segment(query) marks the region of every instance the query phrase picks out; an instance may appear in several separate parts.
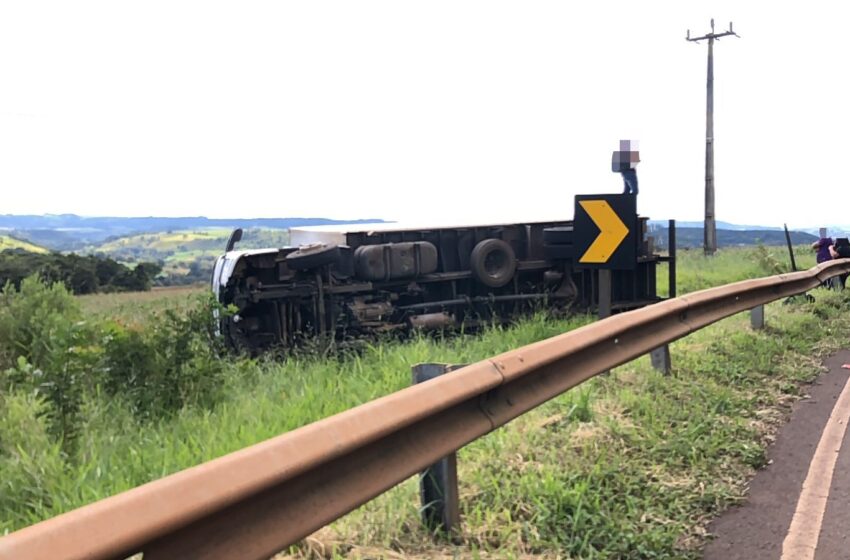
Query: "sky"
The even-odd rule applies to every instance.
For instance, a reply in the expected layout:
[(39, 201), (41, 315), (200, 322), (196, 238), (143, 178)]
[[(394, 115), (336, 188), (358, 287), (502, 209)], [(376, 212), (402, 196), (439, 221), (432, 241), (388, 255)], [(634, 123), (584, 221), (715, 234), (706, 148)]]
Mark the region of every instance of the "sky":
[(611, 153), (623, 138), (640, 141), (638, 212), (653, 219), (702, 220), (704, 211), (706, 44), (685, 41), (686, 29), (694, 36), (707, 34), (712, 16), (718, 33), (732, 22), (738, 35), (715, 42), (715, 157), (716, 219), (731, 223), (799, 227), (849, 223), (845, 163), (850, 149), (846, 25), (849, 8), (838, 2), (601, 2), (405, 1), (223, 2), (155, 1), (53, 2), (0, 0), (0, 214), (74, 213), (91, 216), (325, 217), (341, 219), (376, 218), (414, 222), (504, 222), (572, 218), (575, 194), (622, 193), (622, 179), (610, 170)]

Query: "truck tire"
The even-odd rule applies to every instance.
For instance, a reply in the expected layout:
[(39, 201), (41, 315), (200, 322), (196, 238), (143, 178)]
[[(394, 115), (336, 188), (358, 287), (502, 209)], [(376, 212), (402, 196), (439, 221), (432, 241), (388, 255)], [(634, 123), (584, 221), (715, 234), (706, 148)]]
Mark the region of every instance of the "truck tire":
[(285, 256), (285, 261), (289, 268), (296, 270), (307, 270), (335, 263), (340, 259), (339, 247), (335, 245), (331, 246), (320, 243), (302, 246), (297, 250)]
[(470, 258), (470, 268), (474, 277), (480, 282), (488, 287), (499, 288), (509, 283), (513, 278), (517, 266), (515, 253), (509, 244), (499, 239), (485, 239), (477, 244), (473, 249)]

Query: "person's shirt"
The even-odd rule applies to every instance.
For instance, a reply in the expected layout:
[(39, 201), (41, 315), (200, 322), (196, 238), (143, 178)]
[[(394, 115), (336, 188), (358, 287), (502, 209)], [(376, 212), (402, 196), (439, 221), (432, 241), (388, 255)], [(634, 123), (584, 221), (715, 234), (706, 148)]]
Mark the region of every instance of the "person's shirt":
[(830, 246), (833, 245), (833, 241), (831, 237), (819, 238), (816, 246), (817, 250), (816, 261), (818, 264), (832, 259), (829, 249)]

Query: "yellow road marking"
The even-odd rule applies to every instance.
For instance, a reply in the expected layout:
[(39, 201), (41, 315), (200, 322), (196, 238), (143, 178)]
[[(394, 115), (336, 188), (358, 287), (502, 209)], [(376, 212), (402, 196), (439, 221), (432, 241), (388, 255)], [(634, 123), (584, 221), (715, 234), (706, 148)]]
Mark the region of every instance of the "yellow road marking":
[(814, 558), (820, 532), (827, 503), (835, 465), (840, 451), (850, 413), (850, 381), (846, 383), (830, 415), (810, 464), (790, 527), (783, 543), (781, 560), (810, 560)]
[(598, 236), (578, 261), (585, 263), (604, 263), (608, 261), (613, 253), (629, 233), (628, 228), (605, 200), (585, 200), (578, 202), (601, 231)]

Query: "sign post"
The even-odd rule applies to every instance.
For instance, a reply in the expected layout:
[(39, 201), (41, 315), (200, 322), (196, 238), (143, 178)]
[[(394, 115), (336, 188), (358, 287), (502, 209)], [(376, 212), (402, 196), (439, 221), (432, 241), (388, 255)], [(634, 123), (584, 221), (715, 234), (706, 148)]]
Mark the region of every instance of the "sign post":
[(598, 310), (598, 315), (601, 320), (612, 315), (612, 288), (611, 269), (600, 269), (598, 272), (598, 291), (599, 295)]

